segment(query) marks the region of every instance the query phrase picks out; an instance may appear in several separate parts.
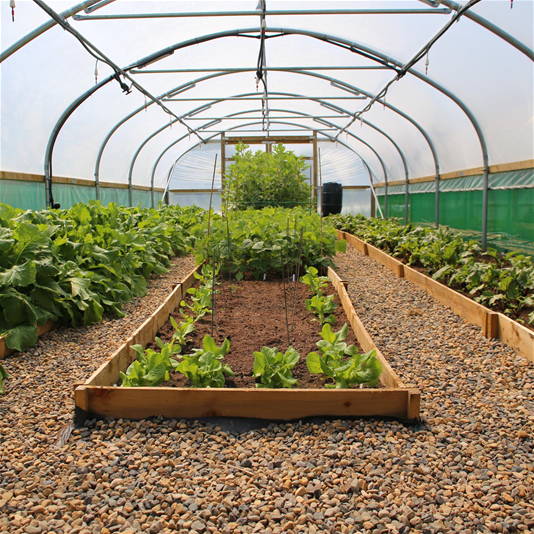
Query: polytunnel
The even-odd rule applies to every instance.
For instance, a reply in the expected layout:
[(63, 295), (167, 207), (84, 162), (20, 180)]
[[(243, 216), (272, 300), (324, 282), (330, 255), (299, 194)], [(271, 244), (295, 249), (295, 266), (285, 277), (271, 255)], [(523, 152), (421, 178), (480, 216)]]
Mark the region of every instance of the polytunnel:
[(534, 533), (534, 0), (0, 0), (1, 47), (0, 54), (0, 534), (439, 534)]
[(162, 201), (206, 206), (211, 188), (219, 192), (237, 140), (245, 141), (255, 149), (281, 142), (308, 159), (310, 184), (318, 190), (323, 179), (343, 183), (347, 211), (398, 217), (402, 220), (447, 225), (494, 244), (527, 248), (534, 241), (533, 2), (528, 0), (455, 2), (451, 0), (392, 1), (253, 1), (217, 2), (91, 0), (83, 2), (2, 1), (1, 108), (2, 126), (0, 192), (2, 201), (19, 208), (66, 207), (93, 199), (127, 205), (153, 206)]

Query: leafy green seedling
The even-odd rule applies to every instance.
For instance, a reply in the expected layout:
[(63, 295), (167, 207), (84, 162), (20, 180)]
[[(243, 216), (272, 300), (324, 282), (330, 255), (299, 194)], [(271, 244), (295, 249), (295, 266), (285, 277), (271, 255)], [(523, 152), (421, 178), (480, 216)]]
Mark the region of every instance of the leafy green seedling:
[(170, 321), (176, 331), (173, 335), (173, 342), (177, 342), (181, 346), (186, 345), (186, 336), (191, 333), (195, 330), (194, 324), (195, 320), (193, 317), (189, 317), (185, 316), (184, 320), (178, 325), (174, 318), (171, 315)]
[(331, 282), (330, 278), (323, 276), (318, 276), (318, 270), (314, 267), (307, 267), (306, 270), (306, 274), (300, 278), (300, 282), (301, 282), (309, 286), (312, 294), (318, 294), (319, 290), (327, 287), (329, 282)]
[[(192, 295), (191, 298), (192, 303), (188, 304), (185, 300), (181, 301), (180, 305), (189, 308), (193, 312), (196, 322), (207, 313), (212, 313), (211, 306), (212, 308), (211, 289), (202, 286), (197, 289), (193, 288), (188, 289), (187, 292)], [(180, 311), (183, 314), (182, 308)]]
[(333, 379), (334, 384), (326, 384), (326, 388), (332, 388), (341, 389), (348, 388), (356, 384), (366, 384), (371, 387), (375, 387), (378, 383), (379, 377), (382, 372), (382, 365), (376, 357), (376, 352), (374, 349), (365, 354), (355, 353), (347, 360), (329, 357), (329, 352), (322, 356), (315, 352), (308, 353), (306, 364), (311, 374), (320, 374), (324, 373), (327, 377)]
[(337, 307), (334, 301), (334, 294), (326, 297), (322, 295), (322, 291), (318, 289), (318, 294), (313, 296), (311, 299), (306, 299), (305, 304), (308, 311), (315, 313), (318, 317), (321, 324), (328, 323), (333, 324), (335, 323), (335, 319), (334, 315), (330, 315)]
[(196, 349), (191, 355), (184, 355), (183, 360), (176, 368), (189, 379), (195, 387), (203, 388), (212, 387), (222, 387), (225, 383), (225, 375), (230, 376), (235, 376), (229, 365), (223, 363), (224, 356), (228, 353), (230, 346), (230, 341), (226, 338), (220, 348), (217, 346), (213, 338), (206, 334), (203, 340), (203, 344), (202, 349)]
[[(213, 287), (213, 282), (214, 278), (213, 273), (213, 266), (210, 264), (203, 264), (202, 268), (200, 273), (196, 271), (194, 273), (194, 277), (199, 280), (200, 280), (201, 286), (204, 286), (210, 289)], [(215, 273), (215, 285), (220, 285), (220, 283), (216, 281), (217, 276), (220, 271), (220, 266), (216, 264)]]
[(167, 344), (163, 343), (158, 337), (156, 341), (162, 352), (156, 352), (151, 349), (143, 350), (142, 345), (133, 345), (132, 348), (137, 352), (137, 359), (130, 365), (125, 373), (119, 373), (122, 381), (122, 386), (127, 387), (156, 386), (169, 379), (169, 372), (177, 368), (178, 362), (170, 357), (177, 351), (173, 343)]
[(183, 357), (188, 359), (199, 358), (204, 352), (211, 352), (215, 355), (217, 359), (223, 359), (225, 355), (229, 352), (230, 346), (230, 341), (227, 339), (224, 340), (222, 345), (219, 348), (212, 337), (206, 334), (203, 339), (202, 345), (202, 349), (193, 349), (193, 353)]
[(3, 379), (5, 378), (9, 378), (7, 371), (6, 372), (4, 368), (0, 363), (0, 395), (4, 395), (5, 393), (3, 383)]
[(344, 341), (348, 333), (348, 327), (346, 323), (337, 333), (333, 332), (330, 324), (324, 324), (320, 334), (323, 339), (317, 342), (317, 345), (320, 349), (323, 355), (328, 355), (329, 358), (336, 358), (340, 360), (344, 358), (345, 355), (352, 355), (358, 352), (357, 346), (352, 345), (348, 346)]
[(261, 382), (255, 385), (259, 388), (291, 388), (298, 383), (297, 379), (293, 378), (292, 370), (299, 360), (300, 356), (296, 350), (291, 347), (288, 348), (284, 355), (275, 348), (263, 347), (261, 352), (254, 352), (254, 360), (253, 373), (256, 378), (260, 378)]

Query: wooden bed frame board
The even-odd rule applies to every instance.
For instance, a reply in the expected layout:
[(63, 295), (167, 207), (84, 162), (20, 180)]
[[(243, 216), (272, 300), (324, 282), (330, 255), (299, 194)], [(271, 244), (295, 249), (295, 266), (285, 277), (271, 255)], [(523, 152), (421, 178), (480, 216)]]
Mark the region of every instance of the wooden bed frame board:
[[(428, 276), (402, 263), (353, 235), (346, 232), (338, 231), (338, 238), (344, 239), (362, 253), (371, 257), (394, 272), (399, 277), (404, 277), (415, 284), (441, 303), (447, 306), (455, 313), (470, 323), (481, 328), (484, 337), (498, 339), (513, 349), (528, 360), (534, 363), (534, 332), (517, 322), (501, 313), (495, 312)], [(401, 265), (400, 269), (397, 264)]]
[(411, 420), (420, 418), (420, 393), (417, 389), (406, 387), (377, 348), (355, 312), (343, 282), (333, 270), (329, 269), (328, 274), (331, 278), (334, 287), (338, 292), (348, 319), (363, 350), (367, 351), (375, 349), (384, 369), (380, 380), (384, 387), (377, 389), (370, 388), (337, 390), (319, 389), (277, 389), (227, 388), (205, 389), (160, 387), (146, 388), (115, 387), (120, 371), (124, 371), (135, 358), (135, 353), (129, 346), (137, 343), (144, 346), (151, 341), (194, 281), (194, 271), (176, 288), (160, 307), (86, 382), (75, 389), (75, 403), (78, 410), (88, 413), (119, 418), (138, 419), (160, 415), (171, 418), (228, 417), (239, 417), (276, 420), (291, 420), (313, 416), (337, 416), (341, 417), (376, 416), (392, 417)]
[(200, 266), (192, 270), (184, 280), (176, 286), (160, 307), (136, 330), (132, 336), (125, 341), (121, 347), (106, 360), (89, 378), (84, 385), (99, 386), (109, 386), (118, 382), (120, 378), (120, 372), (125, 370), (136, 358), (136, 353), (131, 347), (131, 345), (141, 344), (144, 349), (148, 343), (153, 341), (157, 332), (165, 323), (168, 319), (170, 314), (177, 308), (187, 292), (194, 282), (194, 273), (199, 270)]

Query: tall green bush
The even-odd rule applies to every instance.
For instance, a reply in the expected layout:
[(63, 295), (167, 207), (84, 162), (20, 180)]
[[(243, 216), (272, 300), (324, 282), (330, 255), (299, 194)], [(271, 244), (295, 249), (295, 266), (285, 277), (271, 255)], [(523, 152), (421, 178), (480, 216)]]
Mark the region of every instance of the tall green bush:
[(259, 209), (269, 206), (279, 206), (289, 208), (306, 205), (310, 203), (310, 186), (303, 173), (309, 167), (305, 162), (304, 156), (296, 156), (294, 152), (286, 150), (282, 144), (275, 145), (270, 153), (259, 150), (254, 153), (247, 144), (238, 144), (234, 155), (235, 163), (231, 164), (226, 173), (223, 194), (223, 200), (227, 208), (233, 210), (241, 210), (250, 208)]

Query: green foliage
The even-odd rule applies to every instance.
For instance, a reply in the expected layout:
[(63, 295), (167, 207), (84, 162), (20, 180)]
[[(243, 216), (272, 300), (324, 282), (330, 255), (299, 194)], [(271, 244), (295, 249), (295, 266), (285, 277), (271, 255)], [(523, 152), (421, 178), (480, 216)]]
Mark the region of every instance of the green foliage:
[(143, 350), (142, 345), (133, 345), (132, 348), (137, 352), (137, 359), (130, 365), (125, 373), (120, 373), (123, 387), (131, 387), (156, 386), (169, 379), (169, 372), (175, 369), (179, 363), (171, 357), (176, 351), (173, 343), (167, 344), (162, 343), (160, 339), (156, 337), (156, 341), (162, 352), (156, 352), (151, 349)]
[(223, 387), (225, 383), (225, 375), (230, 376), (235, 376), (229, 365), (223, 363), (224, 356), (228, 353), (230, 346), (229, 340), (225, 339), (221, 347), (217, 347), (214, 339), (207, 335), (203, 338), (203, 344), (202, 349), (195, 349), (193, 354), (183, 356), (183, 361), (177, 366), (177, 370), (183, 374), (193, 383), (194, 387), (203, 388)]
[(224, 204), (228, 209), (239, 210), (251, 208), (260, 209), (269, 206), (281, 206), (289, 208), (297, 206), (310, 204), (310, 187), (303, 172), (309, 167), (305, 162), (304, 156), (297, 157), (292, 151), (287, 151), (282, 144), (273, 146), (271, 154), (258, 149), (254, 154), (247, 145), (237, 144), (234, 157), (235, 163), (229, 166), (225, 178), (225, 187), (222, 195)]
[(260, 378), (261, 382), (255, 385), (259, 388), (291, 388), (298, 383), (297, 379), (293, 378), (292, 370), (299, 360), (300, 357), (297, 351), (290, 346), (284, 354), (280, 352), (275, 348), (263, 347), (261, 352), (254, 352), (254, 360), (253, 373), (256, 378)]
[(200, 285), (212, 289), (214, 282), (216, 286), (221, 284), (217, 280), (217, 276), (220, 272), (220, 265), (218, 264), (215, 265), (215, 276), (213, 270), (213, 265), (208, 263), (207, 263), (202, 266), (200, 273), (196, 271), (194, 273), (194, 277), (198, 280), (200, 280)]
[(181, 321), (179, 325), (174, 318), (170, 315), (169, 319), (175, 330), (172, 340), (181, 346), (180, 347), (186, 344), (186, 336), (191, 333), (194, 332), (195, 328), (194, 324), (196, 320), (192, 317), (185, 316), (183, 321)]
[(320, 290), (326, 288), (331, 281), (329, 277), (323, 276), (318, 276), (318, 270), (314, 267), (308, 267), (306, 270), (306, 274), (300, 278), (300, 282), (301, 282), (309, 286), (311, 293), (317, 295)]
[[(197, 321), (207, 313), (212, 313), (211, 306), (212, 308), (212, 289), (205, 286), (201, 286), (198, 288), (191, 288), (187, 290), (187, 293), (191, 295), (191, 305), (184, 300), (181, 301), (180, 305), (190, 309), (194, 317), (194, 321)], [(181, 308), (180, 311), (183, 315), (183, 311)]]
[(146, 279), (153, 274), (162, 274), (170, 264), (169, 256), (185, 253), (189, 245), (188, 229), (200, 223), (205, 215), (202, 209), (164, 206), (159, 209), (125, 208), (110, 203), (107, 207), (93, 200), (87, 204), (77, 204), (68, 210), (21, 211), (0, 203), (0, 334), (6, 333), (6, 346), (21, 352), (37, 341), (37, 328), (50, 320), (74, 325), (87, 325), (101, 320), (104, 312), (123, 317), (122, 304), (146, 293)]
[(305, 303), (306, 307), (306, 310), (310, 311), (317, 315), (321, 324), (326, 323), (334, 324), (335, 320), (334, 315), (330, 315), (337, 307), (334, 301), (334, 295), (327, 296), (323, 296), (322, 291), (318, 290), (317, 294), (310, 299), (306, 299)]
[[(323, 228), (323, 255), (321, 255), (321, 219), (319, 215), (302, 209), (266, 208), (262, 210), (250, 210), (231, 213), (226, 219), (213, 213), (208, 252), (208, 244), (207, 227), (203, 224), (192, 227), (190, 239), (195, 251), (197, 265), (212, 257), (214, 252), (226, 272), (229, 268), (239, 281), (247, 273), (251, 273), (258, 279), (263, 273), (272, 272), (281, 273), (281, 255), (284, 259), (284, 272), (293, 271), (295, 262), (303, 266), (312, 266), (325, 269), (333, 264), (332, 259), (337, 252), (346, 250), (345, 240), (338, 241), (336, 232), (330, 225)], [(303, 234), (301, 254), (298, 258), (301, 230)]]
[(423, 226), (401, 225), (398, 221), (390, 219), (377, 219), (348, 215), (336, 215), (324, 219), (339, 229), (350, 233), (411, 265), (425, 268), (432, 277), (454, 289), (469, 294), (477, 302), (516, 318), (525, 310), (533, 309), (528, 315), (528, 322), (534, 325), (534, 262), (532, 258), (515, 252), (504, 254), (494, 249), (482, 250), (480, 245), (473, 241), (464, 241), (459, 234), (445, 227), (437, 229)]
[(326, 388), (348, 388), (357, 384), (366, 384), (371, 387), (375, 387), (382, 372), (382, 365), (376, 357), (375, 349), (365, 354), (361, 354), (356, 346), (352, 345), (348, 346), (344, 341), (347, 335), (348, 329), (346, 323), (338, 333), (333, 332), (329, 324), (325, 324), (320, 335), (324, 339), (316, 343), (322, 353), (312, 352), (308, 354), (306, 362), (311, 374), (324, 374), (334, 382), (326, 384)]
[(4, 395), (5, 393), (3, 382), (3, 381), (5, 378), (9, 378), (9, 376), (7, 372), (1, 364), (0, 365), (0, 395)]

